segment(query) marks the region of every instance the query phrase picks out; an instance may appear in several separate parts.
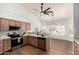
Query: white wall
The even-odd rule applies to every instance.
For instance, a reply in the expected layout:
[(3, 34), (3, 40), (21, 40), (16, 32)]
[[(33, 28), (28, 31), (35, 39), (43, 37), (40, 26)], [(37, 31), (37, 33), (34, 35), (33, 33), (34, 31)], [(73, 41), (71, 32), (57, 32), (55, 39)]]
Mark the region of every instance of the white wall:
[(0, 3), (0, 17), (11, 19), (21, 21), (27, 22), (31, 23), (32, 27), (32, 29), (33, 31), (36, 26), (37, 28), (38, 26), (39, 30), (41, 25), (39, 20), (37, 20), (39, 19), (34, 16), (29, 12), (23, 8), (21, 4), (11, 3)]

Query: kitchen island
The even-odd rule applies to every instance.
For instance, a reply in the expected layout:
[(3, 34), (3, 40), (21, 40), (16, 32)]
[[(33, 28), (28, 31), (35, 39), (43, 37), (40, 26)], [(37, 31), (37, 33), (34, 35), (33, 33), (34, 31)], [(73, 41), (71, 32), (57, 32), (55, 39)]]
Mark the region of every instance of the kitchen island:
[(27, 45), (28, 44), (38, 48), (44, 50), (44, 51), (48, 51), (50, 48), (50, 38), (48, 37), (46, 37), (38, 35), (26, 34), (23, 36), (23, 45)]

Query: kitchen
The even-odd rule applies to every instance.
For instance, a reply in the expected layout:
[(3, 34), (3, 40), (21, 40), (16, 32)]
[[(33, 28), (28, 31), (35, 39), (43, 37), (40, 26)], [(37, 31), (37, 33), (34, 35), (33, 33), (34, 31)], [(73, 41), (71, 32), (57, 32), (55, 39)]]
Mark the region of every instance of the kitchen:
[[(8, 3), (2, 3), (4, 4), (0, 4), (0, 7), (2, 7), (0, 10), (0, 54), (7, 55), (7, 54), (12, 55), (19, 55), (17, 54), (26, 55), (52, 55), (56, 54), (60, 55), (65, 54), (73, 54), (73, 29), (72, 31), (73, 27), (73, 4), (67, 4), (61, 3), (63, 4), (56, 4), (58, 3), (54, 4), (53, 3), (49, 4), (47, 4), (41, 5), (45, 8), (43, 9), (47, 9), (49, 7), (55, 11), (56, 11), (54, 15), (54, 20), (51, 20), (51, 17), (47, 15), (45, 15), (41, 17), (40, 16), (39, 12), (35, 11), (35, 9), (40, 10), (40, 5), (42, 4), (38, 3), (37, 4), (33, 3), (27, 3), (23, 4), (17, 3), (10, 4), (12, 3), (6, 4)], [(49, 32), (49, 28), (50, 26), (48, 25), (52, 25), (53, 21), (57, 26), (55, 27), (57, 27), (59, 32), (54, 31), (50, 30)], [(59, 29), (63, 28), (62, 29), (62, 30)], [(30, 6), (29, 8), (27, 7)], [(71, 33), (70, 31), (71, 29)]]

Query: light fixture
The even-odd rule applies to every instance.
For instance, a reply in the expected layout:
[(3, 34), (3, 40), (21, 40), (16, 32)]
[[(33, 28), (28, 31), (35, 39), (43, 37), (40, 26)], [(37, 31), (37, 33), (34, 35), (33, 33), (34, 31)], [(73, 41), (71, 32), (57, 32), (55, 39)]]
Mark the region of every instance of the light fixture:
[(51, 33), (55, 31), (56, 31), (57, 28), (56, 27), (57, 25), (54, 20), (54, 12), (53, 14), (51, 12), (50, 16), (51, 17), (50, 20), (49, 28), (50, 26), (49, 31)]

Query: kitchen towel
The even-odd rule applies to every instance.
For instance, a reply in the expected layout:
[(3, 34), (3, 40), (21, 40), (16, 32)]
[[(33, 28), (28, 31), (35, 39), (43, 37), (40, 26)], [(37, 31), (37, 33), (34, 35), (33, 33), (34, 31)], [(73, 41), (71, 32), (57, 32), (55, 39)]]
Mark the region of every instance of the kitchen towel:
[(18, 38), (18, 43), (22, 42), (21, 41), (21, 38)]

